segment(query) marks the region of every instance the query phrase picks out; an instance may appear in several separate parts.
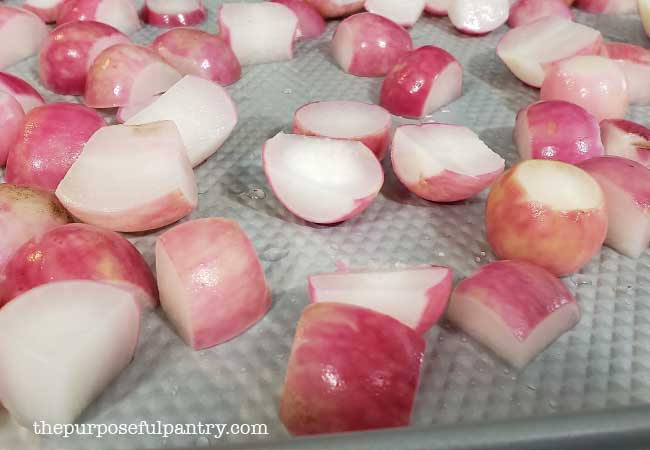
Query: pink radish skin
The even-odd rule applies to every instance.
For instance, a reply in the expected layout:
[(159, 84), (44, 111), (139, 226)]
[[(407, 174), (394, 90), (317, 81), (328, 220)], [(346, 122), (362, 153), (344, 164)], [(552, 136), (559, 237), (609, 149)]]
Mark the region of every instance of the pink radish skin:
[[(40, 285), (57, 281), (76, 280), (85, 280), (109, 283), (132, 291), (139, 304), (146, 308), (155, 307), (158, 303), (158, 294), (155, 281), (149, 267), (143, 257), (133, 245), (118, 233), (85, 224), (68, 224), (51, 230), (42, 235), (34, 237), (19, 248), (7, 263), (4, 282), (0, 286), (0, 306), (25, 292)], [(34, 255), (39, 255), (35, 261)]]
[(287, 135), (282, 132), (266, 142), (263, 151), (263, 166), (267, 180), (279, 201), (290, 211), (297, 216), (307, 221), (320, 224), (332, 224), (342, 222), (358, 215), (370, 205), (379, 192), (384, 180), (383, 170), (377, 159), (370, 149), (359, 142), (298, 135)]
[(42, 188), (53, 192), (83, 150), (86, 143), (95, 132), (105, 125), (105, 121), (97, 112), (82, 105), (71, 103), (51, 103), (31, 110), (26, 116), (20, 134), (8, 156), (5, 176), (6, 182)]
[(508, 21), (508, 25), (513, 28), (523, 25), (527, 25), (545, 17), (554, 16), (561, 17), (569, 20), (573, 20), (573, 14), (567, 5), (564, 0), (518, 0), (511, 6)]
[(230, 220), (218, 218), (209, 218), (190, 221), (177, 226), (161, 235), (156, 242), (156, 267), (162, 307), (166, 315), (185, 342), (195, 350), (211, 347), (229, 340), (242, 333), (264, 317), (271, 304), (270, 290), (267, 286), (262, 265), (249, 238), (238, 224)]
[(572, 294), (561, 281), (543, 268), (521, 261), (497, 261), (484, 266), (460, 283), (453, 292), (447, 314), (448, 318), (457, 326), (511, 365), (522, 370), (541, 352), (578, 323), (581, 315), (579, 306)]
[(293, 132), (297, 134), (358, 141), (364, 144), (376, 155), (379, 160), (383, 159), (389, 144), (392, 124), (392, 118), (387, 111), (376, 105), (350, 101), (328, 101), (309, 103), (298, 109), (294, 116)]
[(422, 335), (438, 322), (446, 308), (452, 288), (452, 271), (445, 267), (435, 266), (413, 268), (396, 270), (362, 270), (313, 275), (308, 278), (310, 297), (312, 302), (333, 302), (349, 304), (367, 308), (392, 317), (411, 328)]
[(618, 119), (620, 120), (605, 120), (600, 123), (601, 135), (606, 155), (623, 157), (637, 162), (647, 167), (650, 167), (650, 129), (634, 122)]
[(23, 109), (16, 99), (11, 95), (5, 92), (0, 91), (0, 165), (6, 165), (8, 155), (20, 135), (23, 128), (23, 123), (25, 115)]
[(224, 41), (217, 37), (201, 30), (189, 28), (175, 28), (160, 35), (151, 43), (151, 47), (169, 64), (182, 74), (198, 76), (218, 83), (223, 86), (231, 85), (241, 77), (241, 66), (233, 51)]
[(82, 95), (85, 89), (87, 73), (95, 58), (105, 49), (116, 44), (122, 44), (131, 42), (128, 37), (111, 26), (102, 23), (89, 21), (80, 21), (61, 25), (48, 35), (41, 49), (39, 57), (39, 72), (41, 83), (46, 87), (56, 93), (67, 95)]
[(363, 10), (364, 0), (304, 0), (318, 10), (322, 17), (329, 19), (342, 17)]
[(644, 31), (650, 38), (650, 0), (638, 0), (638, 7)]
[(575, 7), (588, 12), (596, 14), (637, 14), (639, 10), (638, 5), (638, 0), (577, 0), (574, 5)]
[(137, 126), (117, 125), (103, 128), (94, 134), (87, 144), (83, 152), (58, 186), (56, 196), (70, 213), (84, 222), (116, 231), (133, 232), (152, 230), (173, 223), (188, 214), (196, 207), (198, 200), (196, 181), (183, 143), (176, 127), (170, 120)]
[(0, 5), (0, 41), (7, 44), (0, 47), (0, 69), (8, 67), (36, 54), (41, 46), (48, 33), (48, 29), (44, 22), (35, 14), (25, 9), (6, 5)]
[(14, 97), (22, 107), (25, 113), (27, 113), (34, 108), (45, 104), (43, 97), (28, 83), (22, 79), (8, 73), (0, 72), (0, 92), (6, 92)]
[(61, 5), (67, 0), (26, 0), (21, 7), (34, 13), (47, 23), (52, 23), (56, 21)]
[(202, 0), (145, 0), (144, 6), (141, 12), (141, 16), (144, 22), (157, 27), (171, 27), (192, 26), (197, 25), (205, 21), (207, 14), (203, 4)]
[(326, 30), (326, 22), (317, 10), (305, 0), (271, 0), (272, 2), (281, 4), (291, 9), (296, 15), (298, 19), (298, 26), (296, 34), (296, 40), (303, 40), (312, 39), (321, 36)]
[(562, 100), (574, 103), (582, 107), (593, 115), (598, 120), (624, 118), (628, 110), (629, 102), (627, 83), (623, 72), (615, 62), (601, 56), (577, 56), (556, 64), (547, 75), (542, 85), (540, 95), (541, 100)]
[(141, 111), (156, 101), (161, 95), (156, 95), (142, 102), (127, 106), (119, 108), (116, 113), (116, 120), (120, 123), (124, 123)]
[(605, 153), (601, 141), (600, 130), (598, 122), (594, 117), (581, 107), (572, 103), (561, 101), (544, 101), (531, 104), (518, 112), (514, 133), (514, 140), (520, 155), (522, 159), (551, 159), (573, 164), (591, 158), (601, 156)]
[(379, 104), (393, 114), (409, 118), (421, 118), (446, 105), (461, 96), (463, 81), (463, 69), (459, 62), (450, 54), (441, 48), (430, 46), (425, 46), (417, 49), (403, 58), (389, 71), (382, 84)]
[(143, 102), (155, 95), (164, 92), (181, 79), (181, 74), (169, 65), (154, 51), (145, 47), (129, 44), (117, 44), (101, 52), (97, 57), (90, 68), (87, 77), (84, 98), (86, 105), (95, 108), (104, 108), (121, 107)]
[(132, 0), (67, 0), (61, 7), (57, 21), (57, 25), (78, 21), (94, 21), (104, 23), (109, 25), (128, 35), (138, 30), (141, 26), (137, 11)]
[(472, 35), (481, 35), (489, 33), (495, 30), (507, 22), (510, 6), (509, 0), (453, 0), (450, 4), (448, 12), (448, 16), (455, 28), (464, 33)]
[(470, 130), (462, 126), (434, 123), (426, 123), (419, 125), (404, 125), (397, 128), (393, 139), (391, 155), (393, 168), (399, 180), (413, 193), (427, 200), (437, 202), (452, 202), (466, 199), (479, 193), (488, 186), (500, 175), (504, 168), (504, 160), (490, 149)]
[(635, 45), (623, 43), (605, 43), (602, 49), (601, 55), (616, 61), (625, 75), (628, 87), (628, 91), (631, 104), (645, 105), (650, 104), (650, 87), (647, 82), (650, 78), (650, 51), (642, 47)]
[(425, 0), (411, 0), (401, 4), (392, 0), (365, 0), (364, 8), (371, 13), (381, 15), (398, 24), (405, 27), (412, 27), (422, 14), (425, 6)]
[(425, 11), (431, 15), (440, 16), (447, 16), (450, 4), (454, 0), (426, 0), (425, 5)]
[(397, 24), (379, 15), (368, 13), (364, 13), (351, 16), (342, 21), (337, 27), (331, 42), (331, 46), (334, 58), (338, 64), (345, 72), (362, 77), (378, 77), (386, 75), (394, 65), (412, 49), (412, 41), (408, 32)]
[(280, 408), (280, 418), (290, 433), (296, 435), (343, 432), (405, 426), (409, 425), (419, 379), (425, 343), (416, 332), (389, 316), (358, 306), (324, 302), (310, 305), (304, 311), (298, 323), (287, 370)]

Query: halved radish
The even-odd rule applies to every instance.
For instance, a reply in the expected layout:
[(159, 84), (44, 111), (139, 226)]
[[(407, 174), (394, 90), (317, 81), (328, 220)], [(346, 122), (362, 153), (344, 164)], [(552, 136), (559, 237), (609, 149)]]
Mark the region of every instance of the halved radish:
[(141, 16), (145, 22), (158, 27), (168, 27), (191, 26), (200, 24), (206, 19), (207, 15), (202, 0), (145, 0), (144, 6), (141, 12)]
[(156, 101), (161, 95), (160, 94), (138, 103), (118, 108), (116, 115), (116, 119), (118, 123), (124, 123), (139, 112)]
[(102, 128), (91, 137), (81, 155), (73, 165), (57, 188), (56, 195), (68, 211), (83, 222), (118, 231), (133, 232), (150, 230), (167, 225), (183, 217), (197, 206), (198, 196), (195, 178), (181, 138), (173, 122), (166, 121), (138, 126), (119, 125)]
[(67, 0), (61, 7), (57, 21), (57, 25), (61, 25), (69, 22), (90, 20), (108, 24), (128, 35), (139, 29), (141, 25), (133, 0)]
[(370, 149), (359, 142), (297, 135), (288, 135), (281, 132), (266, 142), (263, 151), (263, 166), (268, 181), (279, 200), (294, 214), (307, 221), (322, 224), (331, 224), (344, 221), (359, 214), (368, 207), (377, 195), (384, 181), (383, 171), (377, 159)]
[(66, 0), (26, 0), (22, 5), (23, 8), (29, 10), (39, 16), (44, 22), (49, 23), (55, 22), (58, 16), (60, 8)]
[(630, 121), (617, 119), (605, 120), (600, 123), (601, 135), (606, 154), (612, 156), (618, 156), (633, 160), (647, 167), (650, 167), (650, 129), (642, 125)]
[(634, 14), (638, 13), (638, 0), (577, 0), (574, 6), (588, 12), (598, 14)]
[(507, 21), (509, 14), (510, 4), (509, 0), (453, 0), (450, 5), (448, 11), (449, 18), (454, 26), (461, 32), (474, 35), (480, 35), (488, 33), (498, 28)]
[(19, 137), (23, 128), (23, 123), (25, 115), (23, 109), (16, 99), (11, 95), (5, 92), (0, 91), (0, 167), (5, 165), (10, 151)]
[(5, 5), (0, 5), (0, 42), (6, 43), (0, 47), (0, 69), (10, 66), (37, 53), (48, 32), (47, 26), (36, 14), (21, 8)]
[(22, 107), (25, 113), (27, 113), (35, 107), (40, 106), (45, 104), (43, 97), (28, 83), (22, 79), (5, 72), (0, 72), (0, 92), (5, 92), (13, 96)]
[(567, 5), (564, 0), (546, 0), (542, 1), (536, 0), (517, 0), (510, 8), (508, 23), (509, 27), (516, 27), (532, 23), (544, 17), (553, 16), (561, 17), (569, 20), (573, 20), (573, 15), (570, 8)]
[(307, 104), (298, 109), (294, 116), (293, 132), (298, 134), (359, 141), (371, 149), (378, 159), (383, 159), (390, 140), (392, 118), (386, 110), (376, 105), (350, 101), (321, 101)]
[(324, 18), (336, 18), (348, 15), (363, 10), (364, 0), (304, 0), (308, 3), (315, 7)]
[(273, 2), (283, 4), (292, 10), (296, 15), (298, 19), (298, 28), (296, 34), (296, 39), (299, 40), (311, 39), (321, 36), (326, 30), (326, 23), (325, 21), (316, 8), (314, 8), (311, 4), (304, 0), (270, 0)]
[(430, 14), (438, 16), (447, 16), (450, 4), (454, 0), (426, 0), (425, 11)]
[(637, 45), (622, 43), (605, 43), (600, 54), (616, 61), (624, 73), (627, 81), (629, 98), (631, 103), (643, 105), (650, 104), (650, 85), (647, 80), (650, 80), (650, 50)]
[(402, 26), (409, 27), (413, 26), (422, 14), (425, 6), (425, 0), (410, 0), (402, 3), (391, 0), (365, 0), (364, 8), (369, 12), (380, 15), (385, 17)]

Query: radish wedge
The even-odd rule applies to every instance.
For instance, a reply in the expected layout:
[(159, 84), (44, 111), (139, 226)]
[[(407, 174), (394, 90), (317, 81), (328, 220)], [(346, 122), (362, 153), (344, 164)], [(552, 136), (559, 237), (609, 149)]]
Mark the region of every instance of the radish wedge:
[(141, 16), (145, 22), (157, 27), (171, 27), (192, 26), (200, 24), (206, 19), (207, 15), (202, 0), (145, 0), (145, 4), (141, 12)]
[(510, 5), (509, 0), (453, 0), (450, 5), (448, 11), (449, 18), (453, 25), (461, 32), (473, 35), (480, 35), (488, 33), (497, 29), (507, 21), (509, 15)]
[(647, 167), (650, 167), (650, 129), (634, 122), (618, 119), (620, 120), (604, 120), (600, 124), (601, 135), (606, 154), (610, 156), (620, 156), (637, 162)]
[(387, 18), (400, 25), (406, 27), (412, 27), (422, 14), (425, 6), (425, 0), (411, 0), (402, 3), (391, 0), (365, 0), (364, 8), (371, 13), (380, 15)]
[(57, 21), (57, 25), (78, 21), (94, 21), (104, 23), (112, 26), (123, 33), (128, 35), (138, 30), (141, 25), (133, 0), (67, 0), (61, 7)]
[(4, 5), (0, 5), (0, 42), (4, 43), (0, 48), (0, 69), (10, 66), (36, 54), (39, 50), (48, 33), (48, 29), (44, 22), (35, 14), (22, 8)]
[(45, 104), (43, 97), (28, 83), (22, 79), (8, 73), (0, 72), (0, 92), (5, 92), (13, 96), (22, 107), (25, 113), (27, 113), (34, 108)]

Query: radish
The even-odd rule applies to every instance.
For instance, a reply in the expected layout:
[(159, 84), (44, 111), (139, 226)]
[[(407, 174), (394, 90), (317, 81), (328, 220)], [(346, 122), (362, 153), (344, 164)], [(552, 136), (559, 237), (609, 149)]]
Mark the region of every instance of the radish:
[(298, 19), (298, 26), (296, 34), (296, 40), (304, 40), (318, 37), (325, 33), (327, 24), (316, 8), (304, 0), (271, 0), (272, 2), (281, 4), (291, 9), (296, 15)]
[(26, 292), (0, 310), (0, 326), (3, 332), (0, 338), (0, 366), (4, 369), (0, 383), (0, 401), (18, 423), (31, 429), (34, 423), (42, 421), (51, 424), (66, 424), (74, 422), (82, 412), (131, 362), (137, 345), (140, 328), (140, 312), (132, 294), (128, 291), (108, 284), (86, 281), (69, 281), (47, 284)]
[(34, 108), (45, 104), (43, 97), (28, 83), (22, 79), (8, 73), (0, 72), (0, 92), (6, 92), (14, 97), (22, 107), (26, 114)]
[(364, 8), (369, 12), (383, 16), (404, 27), (410, 27), (414, 25), (422, 14), (425, 6), (425, 0), (412, 0), (400, 3), (393, 0), (365, 0)]
[(450, 4), (454, 0), (425, 0), (425, 11), (430, 14), (438, 16), (447, 16)]
[(363, 10), (364, 0), (304, 0), (309, 4), (316, 8), (323, 17), (328, 19), (341, 17)]
[(650, 87), (647, 82), (650, 77), (650, 50), (644, 48), (636, 45), (621, 43), (607, 43), (603, 46), (601, 54), (617, 62), (617, 63), (624, 73), (627, 83), (630, 103), (644, 105), (650, 104)]
[(428, 200), (438, 202), (452, 202), (466, 199), (477, 194), (488, 186), (500, 175), (504, 168), (504, 160), (485, 145), (474, 132), (467, 128), (455, 125), (435, 123), (427, 123), (419, 125), (404, 125), (397, 128), (393, 139), (391, 157), (394, 170), (400, 181), (413, 193)]
[(510, 8), (508, 23), (509, 27), (516, 27), (532, 23), (542, 18), (550, 16), (555, 16), (571, 20), (573, 20), (573, 15), (570, 9), (567, 5), (564, 0), (517, 0)]
[(141, 12), (141, 16), (145, 22), (157, 27), (168, 27), (191, 26), (200, 24), (206, 19), (207, 14), (204, 6), (202, 0), (145, 0), (144, 6)]
[(375, 155), (364, 145), (359, 142), (297, 135), (288, 135), (281, 132), (265, 143), (263, 151), (263, 165), (266, 177), (275, 194), (283, 205), (294, 214), (307, 221), (322, 224), (331, 224), (344, 221), (357, 215), (367, 208), (377, 195), (383, 184), (384, 178), (382, 169)]
[(392, 118), (386, 110), (376, 105), (350, 101), (324, 101), (310, 103), (302, 106), (295, 112), (293, 130), (297, 134), (359, 141), (372, 150), (379, 160), (383, 159), (389, 143), (392, 123)]
[(56, 190), (56, 196), (71, 214), (84, 222), (117, 231), (132, 232), (151, 230), (173, 223), (186, 215), (196, 207), (198, 199), (196, 182), (182, 141), (174, 122), (164, 121), (145, 125), (135, 126), (116, 125), (102, 128), (91, 137), (83, 152), (70, 169)]
[(144, 101), (130, 105), (118, 108), (116, 115), (116, 119), (118, 123), (124, 123), (139, 112), (156, 101), (162, 95), (156, 95)]
[(5, 5), (0, 5), (0, 42), (4, 42), (5, 45), (0, 46), (0, 69), (13, 65), (23, 60), (36, 54), (41, 46), (48, 32), (47, 26), (37, 15), (27, 10), (21, 8)]
[(591, 13), (600, 14), (638, 14), (639, 9), (638, 6), (638, 0), (577, 0), (574, 5), (578, 8)]
[(23, 109), (16, 99), (11, 95), (5, 92), (0, 91), (0, 165), (6, 165), (8, 155), (20, 135), (23, 128), (23, 123), (25, 115)]
[(456, 29), (464, 33), (475, 35), (480, 35), (488, 33), (497, 29), (507, 21), (509, 13), (510, 5), (509, 0), (452, 0), (449, 6), (448, 15), (450, 20)]
[(650, 167), (650, 130), (642, 125), (630, 121), (620, 120), (605, 120), (600, 123), (602, 141), (607, 155), (623, 157), (637, 162), (647, 167)]
[(34, 13), (47, 23), (52, 23), (56, 21), (61, 7), (66, 0), (25, 0), (21, 7)]
[(560, 280), (544, 269), (523, 261), (500, 261), (487, 264), (457, 285), (452, 295), (447, 315), (453, 323), (511, 365), (522, 370), (542, 351), (579, 322), (581, 314), (579, 306), (572, 294)]
[(57, 25), (78, 21), (94, 21), (104, 23), (109, 25), (128, 35), (138, 30), (141, 26), (137, 11), (132, 0), (66, 0), (64, 4), (61, 6), (57, 20)]

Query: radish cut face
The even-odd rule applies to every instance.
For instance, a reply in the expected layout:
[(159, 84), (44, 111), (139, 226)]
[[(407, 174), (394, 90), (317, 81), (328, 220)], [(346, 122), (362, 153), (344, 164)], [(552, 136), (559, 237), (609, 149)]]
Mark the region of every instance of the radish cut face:
[(425, 0), (410, 0), (407, 2), (396, 2), (393, 0), (366, 0), (364, 6), (368, 12), (383, 16), (402, 26), (409, 27), (413, 26), (423, 12), (425, 5)]
[(13, 65), (37, 53), (48, 33), (48, 29), (44, 22), (35, 14), (27, 10), (16, 7), (4, 5), (0, 5), (0, 41), (7, 44), (0, 46), (0, 69)]
[(141, 24), (133, 0), (68, 0), (61, 6), (57, 21), (57, 25), (78, 21), (94, 21), (104, 23), (110, 25), (125, 34), (131, 34), (140, 28)]
[(602, 141), (605, 149), (605, 153), (610, 156), (618, 156), (635, 161), (647, 167), (650, 167), (650, 129), (639, 124), (625, 120), (603, 120), (600, 125)]
[(118, 108), (116, 115), (116, 120), (120, 123), (124, 123), (131, 118), (144, 109), (148, 106), (155, 102), (161, 95), (156, 95), (144, 101), (130, 105)]
[(508, 18), (510, 8), (510, 4), (509, 0), (453, 0), (450, 5), (448, 12), (449, 18), (454, 26), (460, 31), (465, 33), (478, 35), (488, 33), (498, 28), (506, 22)]
[(55, 22), (58, 16), (59, 10), (61, 6), (66, 0), (26, 0), (21, 7), (28, 10), (39, 16), (44, 22), (49, 23)]
[(0, 72), (0, 91), (5, 92), (13, 96), (22, 107), (25, 113), (27, 113), (34, 108), (45, 104), (43, 97), (28, 83), (22, 79), (8, 73)]
[(384, 178), (382, 168), (373, 153), (364, 145), (358, 142), (280, 133), (265, 143), (263, 154), (263, 166), (268, 181), (279, 200), (294, 214), (310, 222), (328, 224), (341, 222), (359, 214), (368, 207), (377, 195), (383, 184)]
[(202, 0), (146, 0), (141, 15), (146, 23), (160, 27), (168, 27), (191, 26), (197, 25), (203, 22), (207, 16)]

